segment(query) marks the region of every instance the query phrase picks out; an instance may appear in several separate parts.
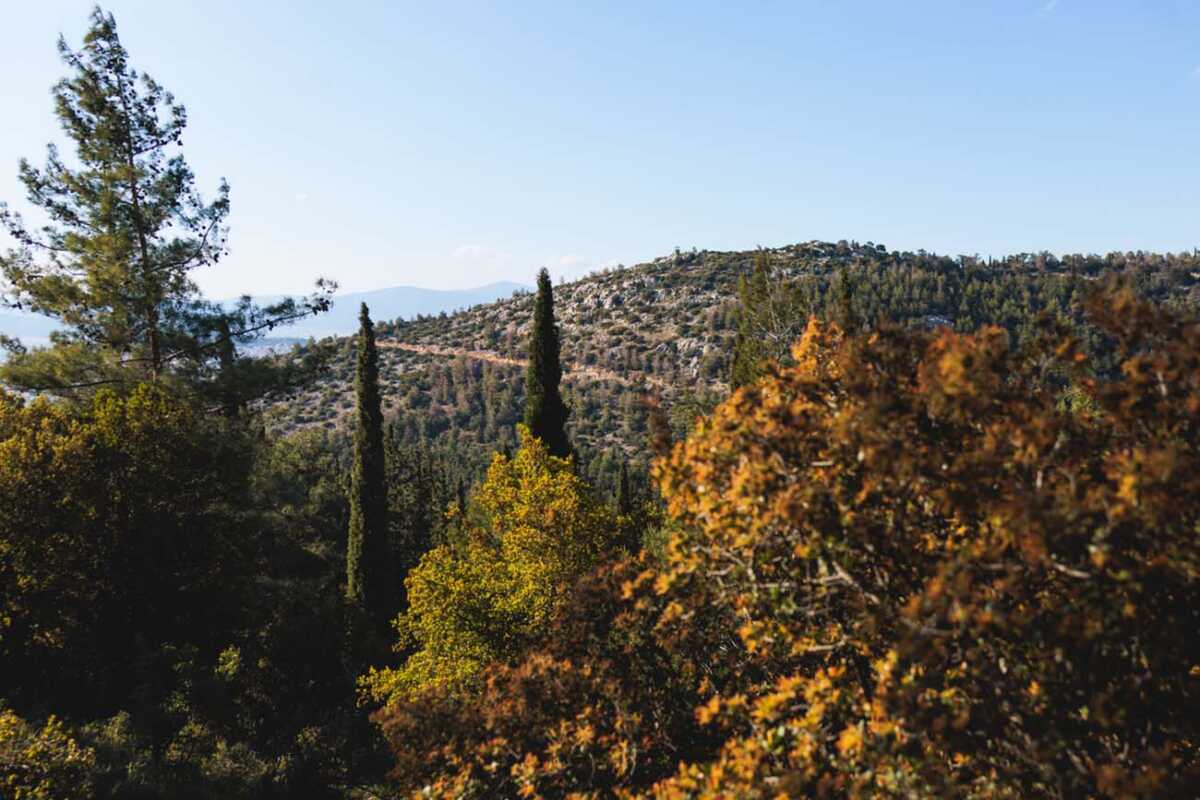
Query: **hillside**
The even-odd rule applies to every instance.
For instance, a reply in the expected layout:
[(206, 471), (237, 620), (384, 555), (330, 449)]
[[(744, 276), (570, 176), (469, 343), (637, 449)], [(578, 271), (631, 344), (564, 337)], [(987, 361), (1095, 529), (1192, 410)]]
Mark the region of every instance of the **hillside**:
[[(808, 311), (825, 316), (840, 302), (838, 280), (852, 287), (851, 304), (858, 319), (973, 329), (985, 323), (1003, 324), (1017, 341), (1028, 336), (1039, 313), (1076, 322), (1089, 287), (1113, 274), (1133, 283), (1141, 293), (1172, 304), (1200, 305), (1200, 259), (1194, 254), (1164, 255), (1137, 253), (1062, 257), (1026, 254), (992, 260), (894, 252), (874, 244), (809, 242), (766, 250), (678, 252), (635, 266), (602, 272), (555, 288), (556, 313), (562, 330), (566, 396), (573, 409), (569, 431), (594, 478), (611, 475), (619, 457), (645, 458), (646, 412), (643, 398), (651, 394), (661, 402), (678, 434), (725, 392), (737, 330), (739, 279), (750, 274), (757, 254), (766, 254), (777, 283), (794, 285)], [(400, 441), (434, 443), (479, 466), (498, 445), (511, 444), (523, 401), (523, 361), (533, 297), (519, 294), (455, 313), (378, 323), (385, 408)], [(301, 395), (268, 411), (269, 426), (282, 431), (318, 426), (333, 430), (352, 405), (353, 338), (337, 339), (331, 373)]]

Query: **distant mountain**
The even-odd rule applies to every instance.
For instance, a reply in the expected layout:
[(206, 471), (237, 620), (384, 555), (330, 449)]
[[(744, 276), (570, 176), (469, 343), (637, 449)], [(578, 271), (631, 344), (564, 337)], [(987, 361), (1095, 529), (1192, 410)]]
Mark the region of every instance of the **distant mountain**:
[[(277, 331), (278, 336), (304, 339), (310, 336), (317, 338), (350, 334), (357, 330), (360, 304), (366, 302), (374, 321), (413, 320), (419, 315), (429, 316), (464, 310), (477, 305), (511, 297), (515, 292), (528, 291), (530, 287), (510, 281), (502, 281), (474, 288), (459, 290), (439, 290), (405, 286), (361, 292), (336, 295), (332, 309), (327, 313), (300, 321)], [(260, 302), (268, 302), (279, 298), (262, 297), (254, 299)]]
[[(360, 304), (366, 302), (375, 321), (411, 320), (420, 315), (437, 315), (443, 312), (450, 313), (512, 296), (516, 292), (528, 290), (527, 286), (513, 282), (504, 281), (464, 290), (439, 290), (405, 286), (336, 295), (332, 309), (327, 313), (278, 329), (274, 338), (291, 340), (346, 335), (355, 332)], [(0, 334), (22, 339), (27, 344), (44, 344), (50, 333), (59, 327), (55, 321), (40, 315), (0, 308)], [(262, 304), (277, 301), (281, 296), (263, 296), (253, 298)]]

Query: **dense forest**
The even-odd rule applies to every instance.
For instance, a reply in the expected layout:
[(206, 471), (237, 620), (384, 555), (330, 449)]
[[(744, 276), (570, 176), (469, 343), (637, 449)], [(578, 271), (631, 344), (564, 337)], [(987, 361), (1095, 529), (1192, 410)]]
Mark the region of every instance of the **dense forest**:
[(1021, 255), (997, 259), (889, 251), (876, 243), (808, 243), (744, 252), (685, 251), (556, 286), (543, 269), (535, 292), (437, 317), (375, 321), (364, 304), (357, 334), (254, 357), (253, 342), (290, 321), (327, 310), (335, 283), (319, 280), (312, 295), (263, 306), (206, 301), (192, 275), (225, 256), (231, 189), (222, 181), (206, 200), (181, 150), (187, 112), (164, 87), (132, 66), (112, 17), (97, 9), (80, 48), (59, 42), (67, 76), (53, 88), (54, 112), (73, 151), (18, 167), (37, 225), (2, 205), (0, 220), (16, 245), (0, 257), (4, 303), (52, 316), (65, 327), (43, 348), (5, 338), (0, 387), (0, 796), (7, 798), (374, 798), (1187, 797), (1200, 779), (1200, 317), (1200, 254)]

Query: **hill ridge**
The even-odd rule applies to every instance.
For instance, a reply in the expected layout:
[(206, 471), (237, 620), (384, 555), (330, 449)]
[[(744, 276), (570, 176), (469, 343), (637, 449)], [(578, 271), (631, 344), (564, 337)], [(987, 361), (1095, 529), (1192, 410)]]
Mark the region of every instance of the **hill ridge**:
[[(846, 289), (856, 318), (868, 324), (885, 320), (907, 325), (948, 326), (965, 332), (986, 323), (1002, 325), (1017, 342), (1037, 332), (1036, 318), (1043, 313), (1064, 322), (1080, 322), (1085, 296), (1107, 275), (1121, 276), (1144, 294), (1164, 303), (1200, 305), (1200, 254), (1113, 253), (1101, 257), (1022, 254), (999, 260), (892, 251), (873, 243), (811, 241), (782, 247), (743, 251), (682, 250), (638, 265), (600, 271), (554, 287), (556, 317), (561, 331), (565, 398), (572, 409), (567, 428), (581, 459), (645, 458), (648, 421), (645, 394), (652, 391), (679, 436), (726, 392), (737, 335), (739, 279), (750, 274), (756, 257), (765, 254), (771, 265), (773, 284), (791, 286), (801, 299), (799, 306), (820, 316), (836, 312)], [(376, 323), (381, 355), (381, 392), (394, 435), (404, 443), (445, 446), (458, 457), (484, 464), (497, 447), (514, 444), (513, 427), (522, 417), (524, 367), (533, 296), (518, 294), (448, 314)], [(349, 336), (331, 341), (337, 353), (330, 373), (301, 395), (268, 411), (268, 425), (277, 430), (322, 427), (337, 434), (342, 416), (352, 403), (354, 339)]]

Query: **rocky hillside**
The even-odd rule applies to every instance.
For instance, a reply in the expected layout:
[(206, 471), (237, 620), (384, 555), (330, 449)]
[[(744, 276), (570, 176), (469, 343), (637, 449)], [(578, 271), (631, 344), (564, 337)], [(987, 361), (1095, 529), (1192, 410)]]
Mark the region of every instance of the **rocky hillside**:
[[(1139, 253), (1063, 257), (1022, 255), (994, 261), (886, 251), (883, 245), (811, 242), (767, 250), (733, 252), (681, 251), (644, 264), (597, 273), (555, 288), (556, 314), (561, 325), (567, 401), (572, 405), (571, 435), (584, 460), (597, 475), (610, 474), (621, 457), (645, 457), (646, 396), (657, 398), (678, 430), (724, 394), (737, 327), (737, 285), (760, 253), (768, 256), (774, 280), (796, 286), (811, 313), (823, 314), (836, 303), (835, 281), (848, 281), (857, 318), (970, 329), (986, 322), (1004, 325), (1019, 339), (1042, 311), (1061, 318), (1079, 318), (1081, 301), (1093, 283), (1113, 273), (1167, 302), (1200, 304), (1200, 261), (1195, 254), (1161, 255)], [(496, 447), (509, 443), (521, 410), (524, 352), (533, 296), (521, 293), (456, 313), (379, 323), (385, 408), (401, 441), (437, 444), (462, 458), (483, 463)], [(271, 428), (286, 431), (315, 426), (336, 430), (353, 403), (353, 338), (336, 339), (337, 354), (329, 374), (304, 394), (267, 412)]]
[[(645, 428), (644, 396), (653, 394), (684, 426), (686, 409), (725, 392), (728, 361), (736, 330), (736, 281), (750, 270), (755, 253), (698, 251), (668, 255), (645, 264), (598, 273), (555, 288), (556, 313), (562, 332), (566, 392), (573, 408), (572, 435), (581, 451), (621, 449), (631, 453), (643, 450), (641, 435)], [(457, 314), (378, 323), (386, 409), (405, 439), (490, 445), (511, 441), (511, 427), (520, 416), (525, 348), (533, 295), (519, 293), (498, 302), (478, 305)], [(337, 340), (339, 354), (329, 375), (300, 397), (269, 411), (272, 428), (290, 430), (316, 425), (335, 429), (352, 404), (353, 338)], [(864, 249), (812, 243), (769, 251), (788, 272), (829, 270), (869, 253)]]

